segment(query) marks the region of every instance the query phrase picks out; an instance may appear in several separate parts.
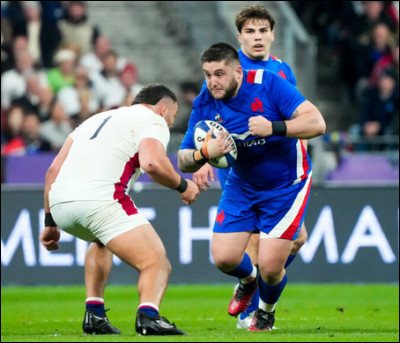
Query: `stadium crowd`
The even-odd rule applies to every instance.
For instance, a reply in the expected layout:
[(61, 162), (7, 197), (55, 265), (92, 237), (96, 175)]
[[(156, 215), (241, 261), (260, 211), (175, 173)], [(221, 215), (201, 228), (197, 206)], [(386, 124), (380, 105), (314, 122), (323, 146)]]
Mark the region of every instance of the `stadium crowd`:
[(318, 44), (328, 49), (335, 73), (339, 74), (345, 86), (343, 94), (357, 109), (356, 120), (349, 128), (350, 133), (365, 137), (377, 137), (385, 135), (399, 135), (399, 1), (314, 1), (310, 2), (300, 1), (290, 1), (300, 19), (305, 25), (309, 32), (318, 38)]
[(58, 151), (71, 131), (88, 117), (98, 112), (130, 104), (141, 87), (138, 81), (137, 67), (114, 51), (109, 40), (89, 18), (85, 1), (6, 1), (1, 4), (2, 15), (1, 26), (2, 41), (1, 46), (1, 152), (2, 156), (13, 155), (35, 154), (45, 151)]
[[(130, 104), (142, 86), (138, 81), (139, 67), (114, 51), (109, 39), (91, 19), (84, 1), (1, 1), (1, 152), (3, 169), (4, 157), (12, 155), (29, 155), (49, 151), (58, 151), (70, 132), (85, 119), (98, 112)], [(397, 1), (350, 1), (346, 2), (326, 1), (290, 1), (293, 7), (310, 32), (318, 37), (318, 43), (327, 46), (332, 52), (333, 60), (347, 88), (346, 95), (358, 107), (357, 119), (349, 129), (360, 136), (399, 135), (399, 39), (399, 10)], [(181, 86), (186, 115), (181, 118), (171, 130), (172, 134), (171, 142), (176, 142), (172, 150), (177, 150), (181, 138), (186, 129), (186, 122), (194, 96), (199, 90), (193, 82)]]

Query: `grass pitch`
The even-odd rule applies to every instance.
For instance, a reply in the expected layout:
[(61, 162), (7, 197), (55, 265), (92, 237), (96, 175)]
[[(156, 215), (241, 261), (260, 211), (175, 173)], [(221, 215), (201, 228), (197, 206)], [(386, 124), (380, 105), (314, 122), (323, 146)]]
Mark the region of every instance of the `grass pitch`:
[(134, 329), (135, 314), (138, 304), (137, 288), (130, 286), (108, 286), (105, 293), (106, 306), (112, 309), (107, 313), (111, 322), (122, 331), (122, 336), (83, 336), (81, 328), (84, 312), (85, 290), (83, 286), (23, 287), (4, 287), (1, 291), (1, 342), (21, 341), (28, 342), (216, 342), (287, 342), (291, 341), (304, 342), (360, 342), (364, 341), (377, 342), (399, 342), (399, 285), (319, 284), (288, 284), (276, 309), (276, 325), (279, 329), (268, 332), (252, 332), (236, 329), (236, 319), (227, 315), (227, 307), (233, 291), (233, 285), (211, 285), (169, 285), (161, 307), (161, 314), (177, 324), (189, 336), (137, 336)]

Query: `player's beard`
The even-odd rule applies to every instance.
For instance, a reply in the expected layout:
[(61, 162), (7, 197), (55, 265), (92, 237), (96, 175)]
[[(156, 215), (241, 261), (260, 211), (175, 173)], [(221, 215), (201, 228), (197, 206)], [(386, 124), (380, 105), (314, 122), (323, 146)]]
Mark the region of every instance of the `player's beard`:
[(218, 97), (214, 96), (212, 91), (209, 89), (210, 92), (216, 100), (228, 100), (233, 97), (237, 90), (238, 86), (238, 82), (237, 80), (233, 78), (231, 82), (227, 88), (226, 88), (224, 93), (222, 96)]

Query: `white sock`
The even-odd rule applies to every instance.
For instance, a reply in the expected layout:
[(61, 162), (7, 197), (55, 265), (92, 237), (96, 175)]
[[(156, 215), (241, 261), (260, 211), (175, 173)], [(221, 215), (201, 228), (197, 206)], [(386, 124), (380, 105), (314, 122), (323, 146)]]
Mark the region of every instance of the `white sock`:
[(145, 302), (141, 303), (138, 307), (138, 309), (142, 307), (151, 307), (158, 311), (159, 313), (159, 309), (158, 306), (153, 303), (149, 302)]
[(257, 269), (253, 264), (253, 269), (251, 274), (247, 277), (243, 279), (240, 280), (244, 283), (248, 283), (253, 281), (254, 280), (249, 281), (245, 280), (248, 279), (251, 275), (251, 277), (256, 278), (257, 274)]
[(266, 312), (273, 312), (277, 303), (272, 304), (268, 304), (264, 302), (260, 297), (259, 300), (259, 308)]
[(86, 299), (86, 303), (90, 301), (94, 301), (104, 303), (104, 299), (103, 298), (95, 297), (89, 297), (87, 298)]

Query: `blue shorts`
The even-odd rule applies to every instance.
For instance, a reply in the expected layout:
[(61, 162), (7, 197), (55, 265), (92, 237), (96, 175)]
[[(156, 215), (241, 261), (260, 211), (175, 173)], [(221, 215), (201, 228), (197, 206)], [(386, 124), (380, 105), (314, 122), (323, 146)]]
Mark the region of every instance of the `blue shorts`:
[(298, 183), (289, 186), (285, 188), (262, 190), (253, 188), (251, 185), (245, 183), (233, 173), (230, 173), (228, 182), (226, 182), (220, 201), (216, 219), (212, 232), (225, 233), (260, 230), (260, 238), (279, 238), (295, 240), (299, 233), (306, 211), (311, 183), (311, 174), (305, 179)]

